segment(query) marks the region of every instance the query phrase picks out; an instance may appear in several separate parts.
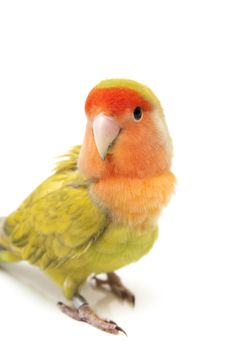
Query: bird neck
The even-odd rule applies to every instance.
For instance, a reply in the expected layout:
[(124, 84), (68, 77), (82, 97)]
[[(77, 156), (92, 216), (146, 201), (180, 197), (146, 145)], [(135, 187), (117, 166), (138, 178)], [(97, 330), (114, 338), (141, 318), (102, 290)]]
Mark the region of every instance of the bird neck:
[(102, 208), (106, 210), (113, 221), (123, 224), (127, 224), (131, 226), (146, 225), (154, 224), (158, 217), (163, 206), (166, 205), (174, 189), (175, 181), (175, 176), (170, 172), (168, 171), (157, 176), (148, 177), (143, 179), (139, 178), (112, 177), (104, 178), (95, 182), (93, 182), (90, 188), (90, 195), (95, 202)]

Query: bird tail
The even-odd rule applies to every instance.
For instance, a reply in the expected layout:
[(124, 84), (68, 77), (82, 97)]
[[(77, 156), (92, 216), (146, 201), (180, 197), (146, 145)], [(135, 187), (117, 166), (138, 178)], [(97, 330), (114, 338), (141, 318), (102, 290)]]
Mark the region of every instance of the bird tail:
[(21, 260), (17, 254), (13, 253), (10, 247), (10, 243), (9, 240), (6, 235), (4, 229), (5, 219), (6, 219), (5, 217), (1, 217), (0, 220), (0, 263), (5, 262), (15, 262)]

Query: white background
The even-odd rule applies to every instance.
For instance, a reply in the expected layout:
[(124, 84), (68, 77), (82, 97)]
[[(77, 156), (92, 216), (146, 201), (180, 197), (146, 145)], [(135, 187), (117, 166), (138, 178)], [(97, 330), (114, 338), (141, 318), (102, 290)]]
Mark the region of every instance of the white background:
[(62, 298), (61, 291), (36, 270), (23, 266), (13, 265), (0, 270), (0, 347), (7, 349), (81, 349), (90, 347), (106, 349), (134, 349), (138, 346), (148, 349), (232, 349), (232, 287), (231, 283), (232, 251), (231, 199), (232, 105), (231, 1), (146, 1), (101, 1), (21, 1), (1, 0), (0, 5), (0, 157), (1, 161), (0, 178), (0, 216), (7, 215), (44, 179), (50, 174), (55, 156), (63, 153), (73, 145), (82, 142), (85, 124), (84, 106), (85, 98), (90, 89), (102, 79), (114, 77), (130, 78), (143, 82), (152, 88), (163, 104), (169, 128), (173, 138), (175, 153), (173, 169), (178, 179), (176, 193), (160, 221), (160, 237), (152, 252), (139, 262), (120, 271), (124, 281), (137, 295), (137, 303), (134, 309), (101, 292), (92, 291), (90, 286), (85, 287), (85, 294), (95, 309), (103, 316), (113, 319), (127, 331), (128, 338), (108, 335), (87, 325), (76, 322), (63, 315), (56, 307), (56, 301)]

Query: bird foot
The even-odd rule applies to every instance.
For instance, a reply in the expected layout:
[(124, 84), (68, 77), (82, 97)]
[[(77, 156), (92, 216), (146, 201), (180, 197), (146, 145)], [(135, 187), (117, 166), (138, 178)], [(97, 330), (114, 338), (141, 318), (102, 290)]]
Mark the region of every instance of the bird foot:
[(94, 281), (95, 279), (96, 287), (99, 287), (104, 288), (104, 286), (109, 286), (111, 291), (118, 297), (122, 300), (126, 300), (134, 306), (135, 304), (135, 297), (133, 293), (125, 287), (116, 273), (112, 272), (108, 273), (107, 274), (107, 279), (104, 280), (99, 278), (95, 276), (93, 277)]
[(118, 334), (122, 333), (126, 335), (127, 335), (125, 331), (114, 322), (113, 321), (100, 318), (90, 307), (88, 303), (81, 304), (78, 308), (68, 306), (61, 302), (56, 303), (61, 310), (61, 311), (73, 319), (87, 323), (99, 329), (108, 333), (117, 335)]

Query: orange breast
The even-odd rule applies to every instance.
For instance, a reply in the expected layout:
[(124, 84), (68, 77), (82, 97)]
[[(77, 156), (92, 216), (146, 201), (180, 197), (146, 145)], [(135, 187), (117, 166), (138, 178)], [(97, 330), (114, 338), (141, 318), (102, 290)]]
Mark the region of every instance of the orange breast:
[(174, 175), (170, 172), (167, 172), (161, 175), (152, 177), (148, 177), (144, 179), (138, 178), (110, 177), (104, 178), (91, 186), (90, 194), (97, 203), (103, 208), (109, 212), (109, 214), (114, 221), (119, 223), (128, 224), (132, 226), (150, 224), (158, 218), (161, 210), (167, 203), (174, 189), (175, 181)]

